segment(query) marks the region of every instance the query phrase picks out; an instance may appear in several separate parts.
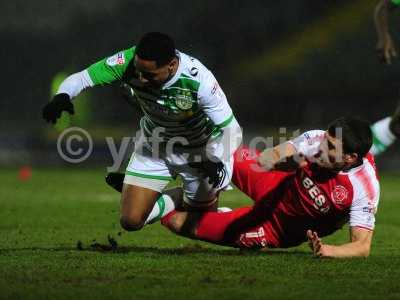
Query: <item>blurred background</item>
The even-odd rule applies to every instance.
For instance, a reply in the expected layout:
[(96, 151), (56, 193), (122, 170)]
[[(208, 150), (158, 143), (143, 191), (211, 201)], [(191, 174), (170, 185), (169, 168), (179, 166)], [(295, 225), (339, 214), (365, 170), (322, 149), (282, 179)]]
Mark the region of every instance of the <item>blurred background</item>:
[[(0, 52), (2, 58), (0, 116), (0, 167), (41, 166), (72, 166), (61, 159), (57, 152), (56, 142), (63, 126), (80, 126), (86, 129), (94, 139), (94, 153), (82, 166), (105, 167), (111, 165), (111, 157), (104, 137), (113, 137), (117, 141), (136, 132), (141, 114), (122, 100), (119, 91), (112, 87), (99, 87), (83, 93), (75, 102), (76, 115), (72, 117), (64, 116), (61, 126), (55, 127), (44, 122), (41, 117), (41, 110), (66, 75), (82, 70), (94, 62), (136, 44), (141, 35), (149, 31), (163, 31), (175, 38), (178, 49), (197, 58), (212, 70), (224, 90), (248, 140), (255, 135), (277, 135), (280, 126), (294, 129), (325, 128), (330, 121), (342, 115), (356, 115), (373, 122), (393, 113), (399, 99), (399, 60), (391, 66), (380, 65), (375, 54), (376, 39), (372, 19), (373, 9), (377, 1), (369, 0), (348, 1), (334, 0), (292, 0), (272, 1), (196, 0), (192, 1), (142, 0), (98, 0), (94, 1), (74, 0), (67, 1), (55, 0), (27, 1), (1, 1), (0, 8)], [(382, 169), (397, 170), (400, 165), (397, 143), (377, 160)], [(400, 36), (393, 31), (394, 40), (400, 45)], [(393, 23), (398, 24), (395, 15)]]

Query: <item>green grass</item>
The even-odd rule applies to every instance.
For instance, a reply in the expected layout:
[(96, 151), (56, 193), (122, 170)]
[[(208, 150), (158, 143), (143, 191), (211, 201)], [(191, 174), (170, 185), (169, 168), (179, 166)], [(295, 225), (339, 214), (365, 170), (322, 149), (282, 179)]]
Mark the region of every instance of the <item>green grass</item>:
[[(270, 299), (283, 298), (334, 299), (338, 298), (357, 299), (381, 298), (390, 299), (400, 299), (400, 189), (400, 178), (393, 174), (382, 174), (382, 194), (372, 252), (368, 259), (321, 260), (314, 259), (305, 245), (294, 249), (264, 253), (245, 252), (176, 237), (157, 224), (152, 225), (139, 232), (117, 234), (121, 231), (118, 223), (119, 195), (103, 183), (103, 172), (74, 169), (59, 170), (34, 170), (31, 180), (24, 182), (17, 181), (17, 170), (2, 170), (0, 176), (0, 299), (7, 299), (90, 299), (241, 299)], [(223, 194), (223, 204), (232, 207), (248, 204), (249, 200), (236, 191)], [(97, 243), (106, 243), (109, 234), (120, 244), (117, 251), (101, 251), (89, 248), (95, 239)], [(345, 229), (324, 240), (331, 243), (347, 242), (349, 232)], [(82, 242), (83, 250), (76, 249), (77, 240)]]

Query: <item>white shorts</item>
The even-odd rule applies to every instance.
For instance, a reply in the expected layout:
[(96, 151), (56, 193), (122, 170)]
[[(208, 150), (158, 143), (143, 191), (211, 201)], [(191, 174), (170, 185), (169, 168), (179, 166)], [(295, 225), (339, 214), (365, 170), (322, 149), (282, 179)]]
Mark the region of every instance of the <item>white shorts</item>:
[[(209, 179), (196, 168), (193, 168), (188, 165), (189, 162), (200, 161), (200, 157), (204, 157), (206, 147), (194, 148), (181, 148), (173, 151), (169, 151), (153, 149), (143, 136), (139, 140), (135, 145), (135, 150), (127, 167), (125, 176), (124, 183), (143, 187), (160, 192), (166, 187), (168, 183), (179, 175), (182, 177), (185, 203), (193, 207), (206, 207), (211, 205), (216, 201), (219, 191), (224, 190), (229, 184), (231, 180), (233, 171), (233, 155), (223, 161), (225, 176), (221, 183), (215, 188), (209, 183)], [(207, 149), (213, 148), (217, 153), (222, 144), (216, 143), (208, 143)]]

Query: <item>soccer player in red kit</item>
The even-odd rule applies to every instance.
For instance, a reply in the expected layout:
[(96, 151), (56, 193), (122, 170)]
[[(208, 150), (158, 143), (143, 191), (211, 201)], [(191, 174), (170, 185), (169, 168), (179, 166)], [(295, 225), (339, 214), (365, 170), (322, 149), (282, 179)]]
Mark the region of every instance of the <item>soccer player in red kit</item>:
[[(380, 191), (376, 170), (372, 155), (368, 152), (372, 143), (372, 135), (368, 123), (354, 118), (342, 118), (331, 123), (327, 131), (317, 130), (309, 131), (290, 141), (259, 153), (243, 146), (235, 153), (233, 184), (255, 201), (253, 206), (243, 207), (227, 212), (191, 212), (173, 211), (162, 219), (162, 223), (175, 233), (192, 238), (228, 246), (247, 248), (284, 248), (296, 246), (308, 240), (315, 255), (321, 257), (348, 257), (369, 256)], [(348, 222), (350, 226), (350, 242), (340, 245), (325, 245), (320, 238), (331, 234)], [(178, 197), (175, 189), (172, 197)]]

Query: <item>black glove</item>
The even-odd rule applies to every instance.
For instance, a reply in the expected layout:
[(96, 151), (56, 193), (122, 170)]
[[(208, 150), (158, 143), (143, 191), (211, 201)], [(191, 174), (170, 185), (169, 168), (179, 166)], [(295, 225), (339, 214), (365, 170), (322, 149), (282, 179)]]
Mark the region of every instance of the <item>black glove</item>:
[(70, 99), (69, 95), (65, 93), (61, 93), (54, 96), (51, 102), (44, 106), (42, 111), (42, 115), (43, 119), (54, 124), (55, 124), (58, 118), (60, 118), (62, 111), (66, 111), (72, 115), (74, 114), (74, 108), (73, 104)]
[(200, 162), (194, 162), (187, 164), (191, 167), (197, 169), (207, 177), (209, 178), (209, 183), (213, 185), (213, 188), (221, 187), (220, 186), (224, 181), (226, 175), (226, 171), (223, 162), (216, 158), (213, 158), (213, 160), (208, 160)]

